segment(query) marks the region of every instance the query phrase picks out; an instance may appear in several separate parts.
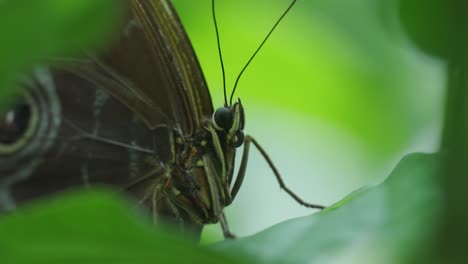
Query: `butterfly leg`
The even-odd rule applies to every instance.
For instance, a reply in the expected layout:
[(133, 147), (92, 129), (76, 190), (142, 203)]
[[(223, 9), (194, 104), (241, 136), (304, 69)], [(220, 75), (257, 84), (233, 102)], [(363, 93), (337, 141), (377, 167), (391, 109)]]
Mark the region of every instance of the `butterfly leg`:
[[(171, 213), (173, 214), (175, 222), (172, 223), (177, 224), (179, 232), (192, 235), (190, 236), (198, 241), (200, 238), (203, 225), (203, 221), (201, 217), (194, 211), (188, 206), (179, 201), (175, 195), (162, 184), (158, 184), (154, 189), (153, 194), (153, 219), (157, 220), (159, 217), (157, 213), (157, 204), (163, 202), (167, 205)], [(182, 211), (186, 212), (189, 218), (189, 220), (184, 219), (181, 213)]]
[(153, 192), (152, 207), (153, 219), (153, 223), (157, 223), (158, 216), (157, 212), (158, 212), (157, 208), (157, 204), (162, 200), (164, 200), (164, 201), (170, 209), (178, 223), (180, 229), (182, 230), (183, 228), (183, 220), (178, 209), (177, 208), (171, 200), (165, 196), (161, 190), (164, 187), (161, 185), (157, 185)]
[(234, 199), (238, 192), (241, 186), (245, 176), (250, 146), (252, 144), (257, 148), (273, 172), (281, 188), (287, 192), (290, 196), (300, 204), (306, 207), (311, 208), (324, 209), (324, 206), (320, 205), (313, 204), (306, 202), (286, 186), (278, 170), (266, 152), (254, 138), (247, 134), (245, 137), (243, 153), (240, 166), (237, 177), (231, 192), (232, 199)]
[(189, 205), (185, 204), (178, 199), (176, 195), (175, 195), (162, 184), (158, 184), (155, 188), (153, 198), (153, 206), (156, 207), (156, 203), (158, 202), (159, 197), (164, 198), (166, 199), (172, 209), (170, 210), (177, 210), (177, 213), (173, 212), (175, 216), (179, 215), (180, 217), (180, 210), (184, 210), (196, 224), (201, 224), (204, 222), (201, 216), (192, 208), (191, 209)]
[(227, 239), (232, 239), (236, 238), (236, 236), (230, 232), (227, 222), (224, 212), (222, 212), (219, 218), (219, 221), (222, 228), (224, 237)]
[(208, 155), (203, 155), (203, 161), (209, 187), (211, 191), (211, 201), (213, 210), (215, 215), (220, 223), (225, 238), (229, 238), (231, 239), (236, 237), (230, 232), (227, 222), (221, 203), (221, 198), (223, 198), (224, 190), (222, 186), (213, 164), (211, 160)]

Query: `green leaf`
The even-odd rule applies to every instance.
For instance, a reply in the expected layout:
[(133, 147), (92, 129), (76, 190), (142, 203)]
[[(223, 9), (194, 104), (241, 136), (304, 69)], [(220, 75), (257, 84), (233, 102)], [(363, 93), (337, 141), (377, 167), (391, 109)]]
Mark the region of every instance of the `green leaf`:
[(96, 1), (92, 0), (47, 0), (35, 1), (13, 0), (0, 1), (0, 34), (2, 40), (0, 44), (0, 106), (4, 105), (5, 101), (18, 91), (12, 84), (18, 71), (28, 70), (30, 65), (50, 56), (68, 55), (89, 48), (95, 48), (111, 35), (111, 29), (118, 27), (116, 20), (120, 17), (123, 9), (123, 1), (107, 0)]
[(438, 162), (437, 156), (428, 154), (413, 154), (404, 158), (397, 167), (383, 183), (370, 187), (366, 187), (356, 191), (340, 202), (316, 214), (283, 222), (253, 236), (232, 241), (225, 241), (216, 246), (217, 250), (238, 256), (242, 253), (254, 263), (327, 263), (340, 260), (347, 263), (401, 263), (415, 251), (419, 250), (429, 236), (434, 225), (434, 221), (440, 209), (440, 200), (434, 177)]
[(113, 263), (236, 263), (228, 258), (195, 245), (189, 240), (177, 237), (165, 231), (156, 228), (137, 214), (135, 210), (130, 209), (130, 204), (114, 194), (105, 192), (87, 191), (89, 192), (68, 194), (57, 199), (40, 202), (28, 207), (24, 207), (12, 214), (0, 218), (0, 256), (2, 263), (94, 263), (98, 264)]
[(441, 263), (468, 263), (465, 241), (468, 235), (466, 224), (468, 220), (468, 207), (466, 201), (466, 192), (468, 169), (468, 85), (468, 0), (447, 0), (443, 1), (431, 0), (427, 1), (415, 0), (401, 0), (400, 5), (403, 24), (411, 37), (422, 49), (431, 54), (443, 57), (446, 61), (447, 70), (445, 98), (445, 109), (443, 129), (440, 150), (443, 154), (439, 176), (439, 185), (444, 201), (441, 221), (433, 238), (428, 240), (426, 252), (420, 254), (422, 260), (425, 255), (424, 262)]
[(466, 1), (454, 0), (447, 0), (443, 1), (437, 0), (399, 0), (401, 20), (406, 30), (409, 34), (413, 41), (427, 53), (444, 58), (449, 58), (457, 55), (455, 49), (460, 43), (461, 30), (465, 29), (467, 25), (464, 19), (468, 6)]
[(316, 214), (283, 222), (253, 236), (225, 242), (215, 245), (216, 252), (211, 249), (196, 247), (191, 242), (155, 228), (129, 208), (129, 204), (120, 200), (116, 195), (91, 191), (86, 193), (66, 195), (61, 198), (27, 207), (0, 219), (0, 254), (7, 263), (177, 263), (233, 263), (233, 259), (244, 260), (248, 259), (250, 263), (326, 263), (345, 259), (344, 263), (401, 263), (422, 247), (430, 236), (440, 209), (439, 191), (436, 187), (434, 176), (438, 162), (438, 155), (412, 154), (403, 159), (397, 167), (384, 182), (375, 186), (359, 189), (340, 202)]

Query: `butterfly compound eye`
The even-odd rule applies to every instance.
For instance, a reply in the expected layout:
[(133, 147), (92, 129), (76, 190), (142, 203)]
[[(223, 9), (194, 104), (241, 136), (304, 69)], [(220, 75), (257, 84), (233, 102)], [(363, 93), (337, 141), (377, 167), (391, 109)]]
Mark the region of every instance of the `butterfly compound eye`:
[(232, 112), (229, 108), (225, 107), (222, 107), (217, 109), (213, 115), (213, 123), (215, 128), (220, 131), (227, 131), (232, 127), (233, 121), (233, 116)]

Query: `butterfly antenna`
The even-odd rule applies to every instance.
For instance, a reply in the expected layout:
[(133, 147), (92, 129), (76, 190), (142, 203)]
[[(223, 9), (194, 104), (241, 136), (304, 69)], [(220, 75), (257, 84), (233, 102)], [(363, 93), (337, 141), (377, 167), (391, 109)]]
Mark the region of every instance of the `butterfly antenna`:
[(222, 71), (223, 86), (224, 100), (225, 107), (229, 106), (228, 105), (227, 96), (226, 83), (225, 72), (222, 54), (220, 40), (219, 32), (216, 18), (215, 9), (215, 0), (212, 0), (212, 16), (213, 18), (216, 35), (217, 41), (217, 45), (220, 62)]
[(246, 69), (255, 57), (262, 47), (266, 42), (275, 29), (279, 24), (284, 17), (285, 17), (292, 7), (293, 7), (297, 0), (293, 0), (286, 10), (283, 13), (273, 26), (269, 32), (247, 62), (238, 75), (231, 93), (229, 102), (232, 104), (232, 100), (236, 90), (239, 81), (242, 75)]

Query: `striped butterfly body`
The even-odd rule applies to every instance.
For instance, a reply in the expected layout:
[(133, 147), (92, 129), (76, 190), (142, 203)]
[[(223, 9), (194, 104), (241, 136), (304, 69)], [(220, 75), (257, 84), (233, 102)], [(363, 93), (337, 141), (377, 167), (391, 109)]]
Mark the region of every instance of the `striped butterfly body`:
[[(126, 191), (140, 203), (151, 209), (155, 218), (176, 224), (183, 230), (190, 230), (199, 235), (203, 224), (220, 222), (226, 237), (232, 237), (222, 209), (231, 203), (240, 187), (246, 171), (249, 147), (253, 143), (268, 161), (283, 188), (303, 205), (316, 208), (322, 207), (306, 203), (284, 186), (278, 172), (266, 154), (253, 138), (244, 135), (244, 111), (241, 102), (228, 103), (214, 112), (208, 89), (196, 56), (178, 17), (169, 0), (128, 0), (128, 12), (121, 29), (120, 35), (107, 51), (99, 55), (87, 54), (80, 57), (52, 59), (54, 66), (37, 67), (29, 77), (20, 79), (25, 94), (0, 120), (0, 210), (11, 210), (26, 201), (77, 186), (103, 184), (115, 186)], [(245, 142), (239, 173), (234, 177), (235, 150)]]

